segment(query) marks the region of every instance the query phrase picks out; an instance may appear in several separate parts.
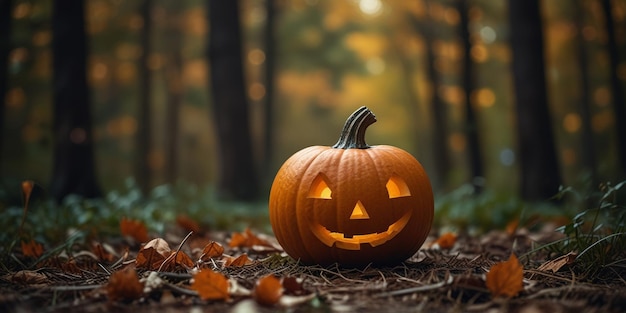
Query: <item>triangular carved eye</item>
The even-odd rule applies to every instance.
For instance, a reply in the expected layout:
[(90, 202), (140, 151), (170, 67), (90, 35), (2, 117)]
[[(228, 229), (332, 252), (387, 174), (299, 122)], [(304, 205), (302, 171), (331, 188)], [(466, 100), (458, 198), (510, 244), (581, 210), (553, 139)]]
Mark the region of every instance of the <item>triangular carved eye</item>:
[(331, 199), (332, 192), (330, 188), (327, 183), (324, 175), (320, 173), (314, 180), (309, 191), (308, 198), (325, 199)]
[(409, 189), (405, 181), (397, 175), (391, 176), (386, 185), (387, 190), (388, 192), (389, 198), (396, 198), (410, 196), (411, 194)]

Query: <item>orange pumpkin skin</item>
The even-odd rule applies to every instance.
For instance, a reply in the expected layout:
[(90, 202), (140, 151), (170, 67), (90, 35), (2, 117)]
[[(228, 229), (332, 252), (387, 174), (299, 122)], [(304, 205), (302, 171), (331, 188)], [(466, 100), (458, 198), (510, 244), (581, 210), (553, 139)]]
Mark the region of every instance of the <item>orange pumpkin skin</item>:
[[(412, 256), (422, 245), (430, 230), (434, 214), (434, 201), (430, 182), (421, 164), (409, 153), (399, 148), (385, 145), (366, 146), (363, 139), (365, 128), (376, 120), (368, 109), (363, 107), (356, 111), (370, 120), (361, 124), (359, 131), (353, 130), (354, 136), (347, 140), (353, 143), (358, 136), (361, 143), (345, 148), (322, 146), (308, 147), (291, 156), (278, 171), (272, 186), (269, 199), (270, 220), (275, 236), (288, 255), (306, 264), (326, 264), (337, 263), (349, 266), (365, 265), (370, 263), (383, 264), (398, 263)], [(346, 124), (340, 142), (344, 137), (353, 115)]]

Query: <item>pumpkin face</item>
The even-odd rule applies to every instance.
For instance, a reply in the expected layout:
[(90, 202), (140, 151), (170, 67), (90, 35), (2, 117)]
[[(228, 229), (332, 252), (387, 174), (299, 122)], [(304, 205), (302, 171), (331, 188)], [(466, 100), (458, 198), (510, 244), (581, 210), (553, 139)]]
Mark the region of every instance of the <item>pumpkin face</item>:
[(371, 263), (392, 263), (401, 261), (413, 255), (423, 243), (431, 227), (434, 210), (432, 191), (428, 178), (419, 162), (404, 150), (391, 146), (367, 146), (364, 142), (364, 129), (376, 119), (367, 108), (360, 108), (349, 118), (340, 141), (334, 147), (318, 146), (306, 148), (296, 153), (285, 162), (277, 174), (270, 193), (270, 219), (276, 238), (290, 256), (305, 263), (327, 264), (336, 262), (345, 265), (363, 265)]

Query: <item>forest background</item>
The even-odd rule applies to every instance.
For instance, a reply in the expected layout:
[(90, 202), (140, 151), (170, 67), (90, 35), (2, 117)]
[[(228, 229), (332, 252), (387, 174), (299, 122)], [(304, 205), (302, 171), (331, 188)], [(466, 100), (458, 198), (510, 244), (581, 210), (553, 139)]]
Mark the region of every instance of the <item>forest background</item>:
[[(333, 145), (347, 116), (359, 106), (368, 106), (379, 120), (368, 130), (367, 143), (393, 145), (409, 151), (424, 165), (439, 195), (469, 184), (499, 193), (533, 200), (546, 199), (557, 192), (559, 185), (587, 187), (624, 178), (626, 143), (624, 89), (626, 82), (626, 0), (551, 0), (512, 5), (520, 1), (496, 1), (416, 0), (410, 1), (348, 0), (240, 1), (233, 8), (216, 1), (118, 1), (92, 0), (84, 2), (85, 51), (73, 40), (63, 47), (84, 54), (88, 101), (73, 102), (63, 110), (55, 110), (55, 31), (55, 23), (70, 23), (76, 12), (54, 9), (55, 1), (3, 1), (0, 37), (6, 62), (3, 67), (0, 172), (6, 188), (20, 194), (17, 182), (31, 178), (56, 198), (79, 190), (63, 182), (64, 171), (55, 159), (59, 135), (58, 121), (85, 108), (89, 127), (74, 126), (62, 137), (75, 145), (92, 144), (94, 164), (84, 155), (69, 159), (73, 168), (84, 161), (94, 171), (93, 180), (97, 194), (122, 189), (132, 176), (145, 193), (159, 185), (182, 181), (204, 186), (209, 184), (228, 199), (265, 199), (276, 170), (292, 153), (311, 145)], [(243, 114), (229, 115), (222, 110), (236, 105), (219, 101), (216, 82), (228, 80), (229, 69), (219, 69), (210, 60), (231, 51), (236, 58), (238, 49), (242, 66), (243, 84), (229, 84), (228, 91), (241, 96)], [(538, 2), (540, 18), (531, 25), (540, 31), (526, 35), (544, 55), (537, 64), (514, 44), (516, 25), (527, 29), (522, 12)], [(239, 141), (250, 145), (250, 153), (222, 154)], [(219, 131), (230, 125), (243, 131), (244, 137), (236, 138)], [(540, 165), (523, 162), (529, 158), (523, 150), (539, 156)], [(520, 80), (539, 92), (535, 96), (521, 90)], [(234, 11), (235, 23), (224, 22), (229, 13)], [(80, 94), (80, 85), (70, 86), (71, 94)], [(229, 167), (247, 171), (241, 175), (229, 171)], [(536, 181), (548, 181), (551, 185), (543, 189)], [(535, 192), (523, 188), (529, 181)], [(251, 185), (238, 191), (232, 186)]]

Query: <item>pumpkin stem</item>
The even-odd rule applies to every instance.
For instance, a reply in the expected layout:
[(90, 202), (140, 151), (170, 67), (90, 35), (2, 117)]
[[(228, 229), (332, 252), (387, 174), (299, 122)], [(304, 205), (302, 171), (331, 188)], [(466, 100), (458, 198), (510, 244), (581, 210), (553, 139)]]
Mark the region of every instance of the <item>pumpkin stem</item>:
[(348, 149), (352, 148), (361, 149), (369, 148), (365, 141), (365, 132), (368, 126), (376, 122), (376, 117), (366, 106), (362, 106), (349, 116), (345, 124), (338, 141), (332, 148)]

